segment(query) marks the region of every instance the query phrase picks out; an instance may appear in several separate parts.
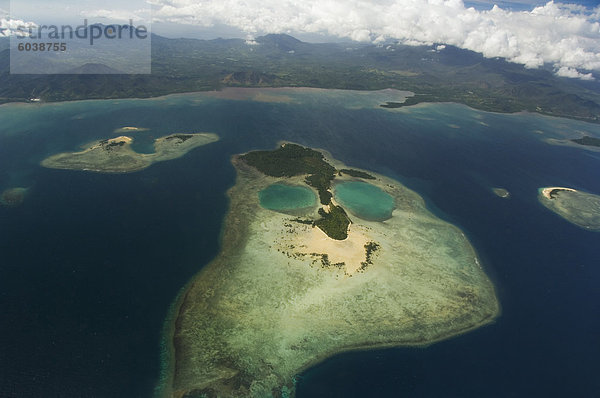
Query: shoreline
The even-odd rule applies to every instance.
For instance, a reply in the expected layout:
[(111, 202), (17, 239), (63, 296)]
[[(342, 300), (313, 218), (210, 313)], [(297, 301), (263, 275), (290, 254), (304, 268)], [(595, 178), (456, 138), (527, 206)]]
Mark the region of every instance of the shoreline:
[(173, 340), (176, 327), (176, 321), (180, 314), (182, 304), (185, 298), (190, 284), (193, 280), (193, 278), (178, 291), (176, 298), (169, 306), (163, 325), (159, 344), (160, 350), (160, 361), (159, 378), (155, 385), (153, 397), (156, 398), (171, 396), (173, 392), (171, 391), (172, 387), (172, 381), (176, 366), (175, 357), (176, 348)]
[[(256, 188), (279, 179), (259, 175), (260, 173), (239, 161), (237, 155), (232, 158), (232, 162), (237, 171), (236, 184), (227, 191), (230, 202), (230, 207), (224, 219), (221, 250), (215, 259), (206, 265), (195, 275), (187, 286), (185, 295), (179, 306), (177, 319), (173, 327), (174, 333), (172, 338), (175, 362), (169, 369), (171, 373), (168, 379), (172, 381), (171, 395), (164, 396), (180, 397), (192, 388), (188, 383), (200, 376), (192, 376), (199, 369), (190, 367), (190, 358), (181, 355), (182, 350), (196, 358), (189, 350), (189, 341), (184, 341), (187, 334), (181, 334), (181, 328), (191, 320), (189, 313), (193, 313), (195, 304), (211, 310), (222, 300), (221, 295), (214, 292), (222, 291), (229, 282), (246, 264), (230, 263), (249, 250), (245, 245), (254, 238), (246, 232), (248, 228), (255, 228), (261, 225), (260, 217), (256, 216), (253, 207), (258, 199), (248, 196)], [(494, 309), (485, 316), (477, 317), (460, 327), (460, 321), (442, 332), (436, 332), (429, 336), (413, 337), (409, 334), (404, 338), (392, 337), (380, 339), (378, 341), (346, 344), (322, 351), (319, 355), (308, 356), (309, 360), (298, 359), (303, 363), (290, 375), (286, 373), (284, 385), (288, 385), (292, 378), (327, 358), (342, 352), (362, 350), (381, 349), (393, 347), (426, 346), (463, 334), (493, 322), (501, 313), (494, 286), (484, 273), (473, 247), (469, 245), (464, 255), (474, 259), (473, 267), (478, 269), (473, 271), (486, 281), (482, 289), (495, 300)], [(375, 185), (387, 192), (392, 187), (396, 191), (395, 200), (398, 193), (402, 193), (402, 204), (393, 212), (409, 212), (415, 205), (418, 209), (415, 214), (420, 221), (433, 222), (456, 237), (461, 235), (466, 238), (458, 228), (436, 217), (427, 211), (424, 201), (419, 195), (389, 178), (367, 171), (377, 177)], [(204, 381), (204, 387), (194, 387), (204, 389), (212, 385), (224, 389), (230, 388), (217, 381), (240, 377), (228, 369), (232, 366), (226, 360), (227, 353), (223, 359), (214, 359), (212, 376)], [(346, 289), (357, 284), (361, 286), (360, 278), (367, 277), (366, 281), (378, 276), (377, 271), (373, 275), (369, 269), (363, 273), (358, 273), (356, 277), (342, 276), (340, 288)], [(341, 162), (332, 162), (329, 152), (322, 151), (328, 161), (338, 169)], [(202, 286), (211, 286), (211, 295), (202, 294)], [(313, 270), (312, 272), (327, 277), (329, 270)], [(277, 316), (279, 310), (273, 309), (269, 316)], [(274, 215), (275, 219), (286, 219), (283, 215)], [(251, 218), (247, 220), (239, 221), (246, 214)], [(210, 336), (203, 344), (210, 344)], [(196, 302), (201, 297), (205, 304)], [(194, 293), (194, 288), (201, 288)], [(261, 228), (269, 228), (267, 224)], [(264, 339), (270, 339), (265, 334)], [(237, 195), (241, 192), (246, 195)], [(408, 217), (404, 214), (400, 217)]]
[[(157, 100), (162, 100), (179, 97), (190, 97), (198, 95), (208, 95), (218, 97), (219, 94), (228, 91), (241, 91), (245, 90), (258, 92), (263, 91), (282, 91), (286, 90), (303, 91), (330, 91), (349, 92), (370, 93), (387, 91), (391, 90), (403, 93), (409, 93), (415, 95), (415, 93), (410, 91), (402, 90), (393, 87), (389, 87), (375, 90), (368, 90), (333, 88), (313, 87), (305, 86), (275, 86), (271, 87), (235, 86), (227, 86), (219, 89), (213, 89), (201, 91), (191, 91), (170, 93), (156, 96), (140, 97), (95, 98), (77, 99), (57, 101), (43, 101), (39, 102), (21, 101), (13, 101), (1, 103), (0, 108), (7, 106), (23, 106), (34, 105), (38, 107), (50, 105), (69, 104), (93, 101), (118, 101)], [(435, 102), (439, 104), (445, 102)]]
[(562, 191), (577, 192), (579, 192), (576, 190), (571, 188), (561, 187), (548, 187), (544, 188), (541, 188), (541, 194), (548, 199), (554, 199), (551, 197), (551, 193), (556, 190)]
[[(216, 94), (224, 92), (229, 89), (236, 90), (314, 90), (349, 92), (373, 92), (389, 90), (393, 90), (412, 93), (414, 96), (421, 93), (400, 90), (397, 88), (389, 87), (376, 90), (366, 90), (334, 88), (298, 86), (248, 87), (229, 86), (218, 89), (213, 89), (201, 91), (178, 92), (165, 94), (156, 96), (140, 97), (95, 98), (65, 100), (59, 101), (28, 102), (24, 101), (13, 101), (1, 103), (0, 108), (14, 106), (23, 106), (34, 105), (38, 107), (42, 106), (64, 104), (91, 101), (125, 101), (148, 100), (164, 100), (170, 98), (191, 96), (205, 94)], [(476, 108), (462, 102), (444, 101), (440, 101), (430, 102), (425, 101), (410, 105), (404, 106), (397, 108), (392, 108), (376, 107), (390, 111), (397, 111), (402, 109), (423, 106), (441, 104), (455, 104), (464, 106), (475, 111), (501, 115), (531, 115), (551, 118), (571, 120), (590, 124), (596, 126), (600, 124), (600, 120), (592, 120), (584, 118), (568, 117), (568, 115), (557, 115), (525, 110), (510, 112), (504, 112), (500, 110), (489, 110)], [(382, 100), (382, 104), (386, 102)]]

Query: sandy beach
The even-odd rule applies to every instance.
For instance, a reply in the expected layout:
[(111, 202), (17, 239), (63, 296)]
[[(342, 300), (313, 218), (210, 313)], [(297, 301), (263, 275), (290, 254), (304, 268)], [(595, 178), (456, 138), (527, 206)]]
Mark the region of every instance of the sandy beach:
[(543, 188), (541, 191), (542, 195), (549, 199), (552, 199), (551, 195), (552, 191), (557, 190), (567, 191), (572, 192), (577, 192), (577, 190), (571, 188), (559, 187), (546, 187), (548, 188)]

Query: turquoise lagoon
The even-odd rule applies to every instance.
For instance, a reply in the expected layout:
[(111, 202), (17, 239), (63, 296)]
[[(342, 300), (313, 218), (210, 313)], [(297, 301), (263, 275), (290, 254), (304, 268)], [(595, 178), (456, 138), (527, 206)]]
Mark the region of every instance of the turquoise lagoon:
[(261, 206), (267, 209), (277, 211), (287, 211), (310, 207), (314, 206), (316, 203), (316, 195), (309, 188), (301, 186), (289, 185), (279, 183), (275, 183), (262, 190), (258, 193)]
[(395, 206), (393, 197), (374, 185), (359, 181), (351, 181), (342, 183), (335, 185), (334, 198), (355, 216), (370, 221), (383, 221), (390, 218), (393, 210)]

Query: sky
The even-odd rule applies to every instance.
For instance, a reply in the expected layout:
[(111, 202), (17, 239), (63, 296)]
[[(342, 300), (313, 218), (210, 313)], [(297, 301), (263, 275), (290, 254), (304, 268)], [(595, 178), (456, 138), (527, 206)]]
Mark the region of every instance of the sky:
[(0, 27), (5, 29), (11, 25), (11, 18), (42, 23), (62, 23), (68, 14), (80, 20), (85, 17), (102, 21), (127, 20), (132, 14), (141, 19), (148, 18), (152, 7), (152, 32), (172, 37), (194, 37), (198, 38), (239, 37), (250, 39), (266, 33), (286, 33), (307, 41), (350, 40), (377, 44), (396, 40), (404, 44), (417, 45), (447, 44), (481, 53), (487, 57), (501, 57), (529, 68), (551, 65), (560, 76), (591, 79), (590, 71), (600, 72), (600, 0), (565, 0), (566, 4), (555, 1), (516, 0), (260, 0), (130, 0), (126, 2), (113, 0), (11, 0), (11, 16), (8, 16), (9, 0), (0, 0)]

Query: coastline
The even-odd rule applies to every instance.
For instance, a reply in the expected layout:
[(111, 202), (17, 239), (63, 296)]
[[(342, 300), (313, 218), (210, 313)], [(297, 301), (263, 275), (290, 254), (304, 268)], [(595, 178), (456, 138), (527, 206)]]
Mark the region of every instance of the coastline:
[(160, 362), (159, 378), (155, 386), (153, 397), (157, 398), (170, 396), (173, 394), (172, 389), (172, 376), (175, 371), (175, 348), (173, 340), (176, 327), (176, 321), (179, 315), (182, 304), (186, 296), (190, 283), (193, 283), (193, 278), (179, 290), (175, 299), (170, 305), (164, 321), (159, 344), (160, 350)]
[[(199, 306), (208, 311), (219, 305), (221, 298), (217, 292), (226, 290), (230, 280), (235, 278), (244, 266), (234, 262), (250, 250), (246, 246), (253, 236), (248, 235), (248, 229), (259, 228), (261, 224), (256, 215), (256, 198), (249, 198), (249, 194), (261, 186), (274, 182), (276, 178), (263, 176), (233, 156), (232, 161), (237, 171), (236, 183), (227, 193), (230, 200), (230, 207), (224, 221), (221, 251), (218, 256), (198, 273), (188, 285), (186, 293), (179, 306), (177, 319), (175, 323), (172, 345), (175, 357), (175, 364), (170, 368), (172, 372), (169, 378), (174, 385), (165, 396), (180, 397), (192, 388), (190, 382), (198, 377), (199, 369), (190, 366), (192, 362), (181, 353), (191, 349), (190, 340), (185, 338), (189, 332), (182, 333), (182, 328), (191, 321), (190, 314), (195, 310), (193, 306)], [(294, 389), (290, 378), (335, 354), (348, 351), (405, 346), (426, 346), (465, 333), (492, 322), (500, 313), (500, 306), (496, 299), (495, 288), (482, 271), (474, 249), (468, 245), (466, 256), (474, 258), (473, 266), (479, 268), (473, 272), (482, 275), (489, 297), (494, 297), (493, 310), (474, 321), (465, 321), (450, 325), (442, 332), (428, 336), (410, 337), (399, 340), (395, 331), (389, 338), (360, 343), (338, 344), (335, 348), (319, 351), (319, 355), (308, 355), (306, 360), (300, 360), (302, 366), (293, 367), (293, 374), (286, 376), (275, 384), (284, 385), (289, 389)], [(214, 370), (202, 373), (210, 377), (205, 380), (204, 388), (211, 384), (215, 388), (221, 388), (224, 396), (232, 396), (230, 384), (224, 384), (218, 381), (231, 379), (230, 383), (244, 383), (244, 375), (233, 370), (231, 361), (224, 357), (215, 361)], [(406, 210), (419, 208), (417, 216), (426, 210), (424, 200), (417, 194), (404, 187), (399, 188), (399, 183), (384, 176), (376, 175), (377, 180), (374, 185), (387, 190), (398, 187), (403, 194), (400, 205), (394, 212), (403, 212), (402, 217), (410, 217)], [(458, 228), (427, 213), (427, 223), (433, 222), (449, 232), (456, 240), (460, 235), (466, 242), (466, 238)], [(369, 270), (355, 277), (339, 275), (342, 281), (340, 289), (346, 290), (362, 277), (372, 278), (377, 276), (376, 272), (372, 276)], [(311, 272), (319, 278), (332, 278), (328, 270), (312, 270)], [(329, 153), (323, 152), (328, 161), (338, 169), (342, 162), (333, 161)], [(227, 305), (228, 311), (234, 311), (236, 299)], [(293, 305), (281, 302), (283, 306), (294, 312)], [(204, 346), (212, 344), (210, 339), (203, 339)], [(244, 220), (240, 219), (245, 213), (252, 219)], [(299, 278), (305, 271), (295, 271)], [(269, 336), (265, 334), (264, 339), (268, 342)], [(471, 295), (466, 298), (477, 301)], [(233, 339), (230, 343), (235, 345), (237, 340)], [(275, 218), (285, 219), (284, 215)], [(267, 224), (261, 228), (269, 228)], [(207, 324), (204, 328), (212, 327)], [(274, 308), (274, 312), (280, 311)]]
[[(374, 90), (367, 90), (335, 88), (312, 87), (304, 86), (287, 86), (257, 87), (249, 86), (245, 87), (235, 86), (226, 86), (219, 89), (211, 89), (200, 91), (175, 92), (156, 96), (140, 97), (95, 98), (54, 101), (31, 102), (25, 101), (13, 101), (0, 103), (0, 108), (14, 106), (45, 106), (65, 104), (70, 104), (94, 101), (135, 101), (142, 100), (157, 101), (175, 98), (182, 98), (203, 95), (210, 97), (226, 99), (237, 99), (238, 95), (242, 97), (240, 100), (252, 100), (252, 98), (246, 98), (244, 91), (251, 93), (271, 92), (278, 93), (288, 91), (288, 90), (301, 92), (334, 92), (347, 93), (351, 92), (364, 93), (372, 93), (389, 91), (390, 90), (405, 94), (406, 98), (410, 97), (410, 94), (414, 95), (414, 92), (403, 90), (397, 88), (391, 87)], [(269, 97), (259, 97), (256, 101), (263, 102), (288, 102), (279, 100), (275, 101), (269, 100)]]
[(578, 192), (577, 190), (571, 188), (559, 187), (547, 187), (545, 188), (541, 188), (541, 194), (548, 199), (553, 199), (551, 195), (553, 191), (557, 190), (561, 191)]
[[(369, 93), (390, 90), (395, 90), (404, 93), (408, 93), (413, 94), (405, 96), (405, 100), (419, 94), (415, 92), (402, 90), (393, 87), (389, 87), (376, 90), (368, 90), (298, 86), (280, 86), (264, 87), (242, 86), (229, 86), (216, 89), (209, 89), (202, 91), (191, 91), (170, 93), (156, 96), (138, 97), (96, 98), (78, 99), (57, 101), (37, 102), (13, 101), (0, 103), (0, 108), (5, 107), (16, 106), (25, 107), (30, 105), (39, 107), (92, 101), (110, 101), (163, 100), (180, 97), (181, 98), (203, 95), (210, 97), (236, 100), (236, 98), (226, 98), (230, 96), (226, 92), (230, 90), (235, 90), (239, 91), (248, 90), (253, 90), (257, 92), (273, 90), (275, 92), (286, 90), (297, 90), (300, 92), (310, 90), (316, 90), (346, 92)], [(530, 111), (525, 109), (512, 112), (508, 111), (484, 109), (474, 107), (462, 102), (443, 101), (425, 101), (396, 108), (389, 108), (378, 106), (374, 108), (397, 112), (409, 108), (441, 104), (454, 104), (464, 106), (475, 111), (493, 114), (504, 115), (532, 115), (546, 117), (556, 119), (564, 119), (587, 123), (594, 125), (600, 124), (600, 120), (596, 120), (582, 117), (569, 117), (569, 115), (558, 115), (534, 111)], [(289, 101), (278, 99), (274, 100), (268, 96), (260, 96), (254, 99), (250, 98), (245, 99), (263, 102), (287, 102)], [(567, 145), (565, 144), (549, 142), (549, 143), (559, 145)], [(380, 105), (388, 102), (383, 99)]]

